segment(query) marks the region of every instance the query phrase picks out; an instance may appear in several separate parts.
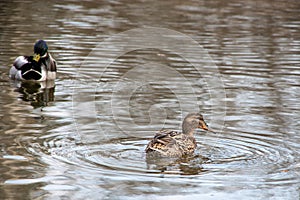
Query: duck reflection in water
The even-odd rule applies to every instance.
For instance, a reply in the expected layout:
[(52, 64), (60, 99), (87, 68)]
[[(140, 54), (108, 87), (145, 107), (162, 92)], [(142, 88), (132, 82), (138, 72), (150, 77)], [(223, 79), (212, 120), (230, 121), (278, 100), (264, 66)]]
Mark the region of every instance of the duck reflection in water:
[(42, 82), (30, 81), (20, 81), (14, 80), (13, 83), (16, 88), (16, 91), (22, 94), (21, 99), (26, 102), (30, 102), (33, 107), (35, 108), (44, 107), (48, 105), (48, 103), (54, 101), (55, 82), (54, 81), (46, 81)]
[(152, 170), (156, 170), (161, 174), (172, 174), (191, 175), (195, 175), (203, 173), (207, 170), (201, 165), (212, 162), (209, 158), (201, 156), (202, 155), (187, 155), (179, 158), (161, 157), (155, 157), (157, 158), (151, 157), (146, 157), (147, 167), (148, 169)]

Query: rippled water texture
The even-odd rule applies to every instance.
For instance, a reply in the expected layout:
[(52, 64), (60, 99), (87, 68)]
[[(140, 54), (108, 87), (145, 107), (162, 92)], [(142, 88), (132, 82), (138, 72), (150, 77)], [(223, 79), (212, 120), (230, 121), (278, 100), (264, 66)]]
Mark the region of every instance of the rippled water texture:
[[(299, 199), (300, 151), (300, 102), (300, 2), (295, 0), (279, 1), (249, 1), (233, 0), (187, 1), (46, 1), (8, 1), (0, 3), (0, 93), (0, 140), (1, 155), (0, 174), (0, 199), (224, 199)], [(198, 145), (194, 155), (179, 159), (146, 159), (144, 149), (157, 130), (164, 128), (180, 129), (182, 120), (186, 113), (200, 111), (211, 128), (215, 130), (216, 134), (197, 130), (195, 135)], [(33, 43), (38, 39), (44, 39), (48, 42), (49, 50), (58, 63), (58, 78), (53, 82), (44, 83), (16, 82), (8, 79), (8, 70), (17, 55), (32, 54)]]

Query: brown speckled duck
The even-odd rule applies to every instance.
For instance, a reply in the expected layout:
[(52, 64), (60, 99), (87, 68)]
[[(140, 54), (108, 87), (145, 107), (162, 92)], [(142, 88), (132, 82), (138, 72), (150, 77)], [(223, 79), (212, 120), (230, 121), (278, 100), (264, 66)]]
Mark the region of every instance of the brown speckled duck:
[(208, 131), (212, 132), (214, 131), (210, 130), (204, 120), (202, 115), (198, 113), (189, 113), (185, 118), (182, 125), (182, 133), (177, 131), (169, 130), (165, 130), (159, 131), (149, 143), (146, 148), (147, 156), (162, 157), (180, 157), (186, 155), (192, 154), (197, 146), (196, 141), (194, 137), (194, 130), (198, 128)]

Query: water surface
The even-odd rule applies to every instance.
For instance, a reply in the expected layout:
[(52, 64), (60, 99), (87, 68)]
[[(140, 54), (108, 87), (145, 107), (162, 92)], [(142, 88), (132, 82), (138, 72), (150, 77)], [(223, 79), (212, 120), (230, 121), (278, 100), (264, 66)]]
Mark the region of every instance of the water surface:
[[(182, 1), (150, 2), (112, 1), (102, 2), (69, 0), (41, 2), (33, 1), (13, 1), (0, 3), (1, 16), (0, 21), (0, 82), (1, 91), (0, 102), (0, 132), (1, 136), (0, 199), (192, 199), (299, 199), (300, 141), (299, 133), (300, 109), (299, 96), (300, 76), (300, 22), (299, 17), (300, 3), (296, 1), (217, 1)], [(144, 150), (150, 138), (161, 128), (180, 129), (182, 120), (186, 113), (200, 110), (210, 127), (216, 130), (217, 134), (197, 130), (196, 137), (198, 146), (193, 156), (179, 160), (147, 161)], [(48, 42), (49, 50), (58, 62), (58, 77), (55, 83), (22, 83), (9, 80), (7, 72), (17, 55), (31, 54), (34, 42), (41, 37)], [(140, 36), (133, 34), (122, 35), (123, 31), (138, 30), (145, 34)], [(185, 38), (193, 39), (199, 46), (186, 46), (190, 40)], [(145, 48), (133, 49), (138, 46)]]

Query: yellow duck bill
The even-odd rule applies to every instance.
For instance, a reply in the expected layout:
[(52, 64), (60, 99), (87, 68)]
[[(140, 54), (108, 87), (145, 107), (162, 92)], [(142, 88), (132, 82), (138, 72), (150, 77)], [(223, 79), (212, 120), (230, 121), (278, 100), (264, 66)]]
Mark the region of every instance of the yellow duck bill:
[(34, 54), (33, 56), (33, 60), (37, 62), (40, 60), (40, 55), (38, 54)]

